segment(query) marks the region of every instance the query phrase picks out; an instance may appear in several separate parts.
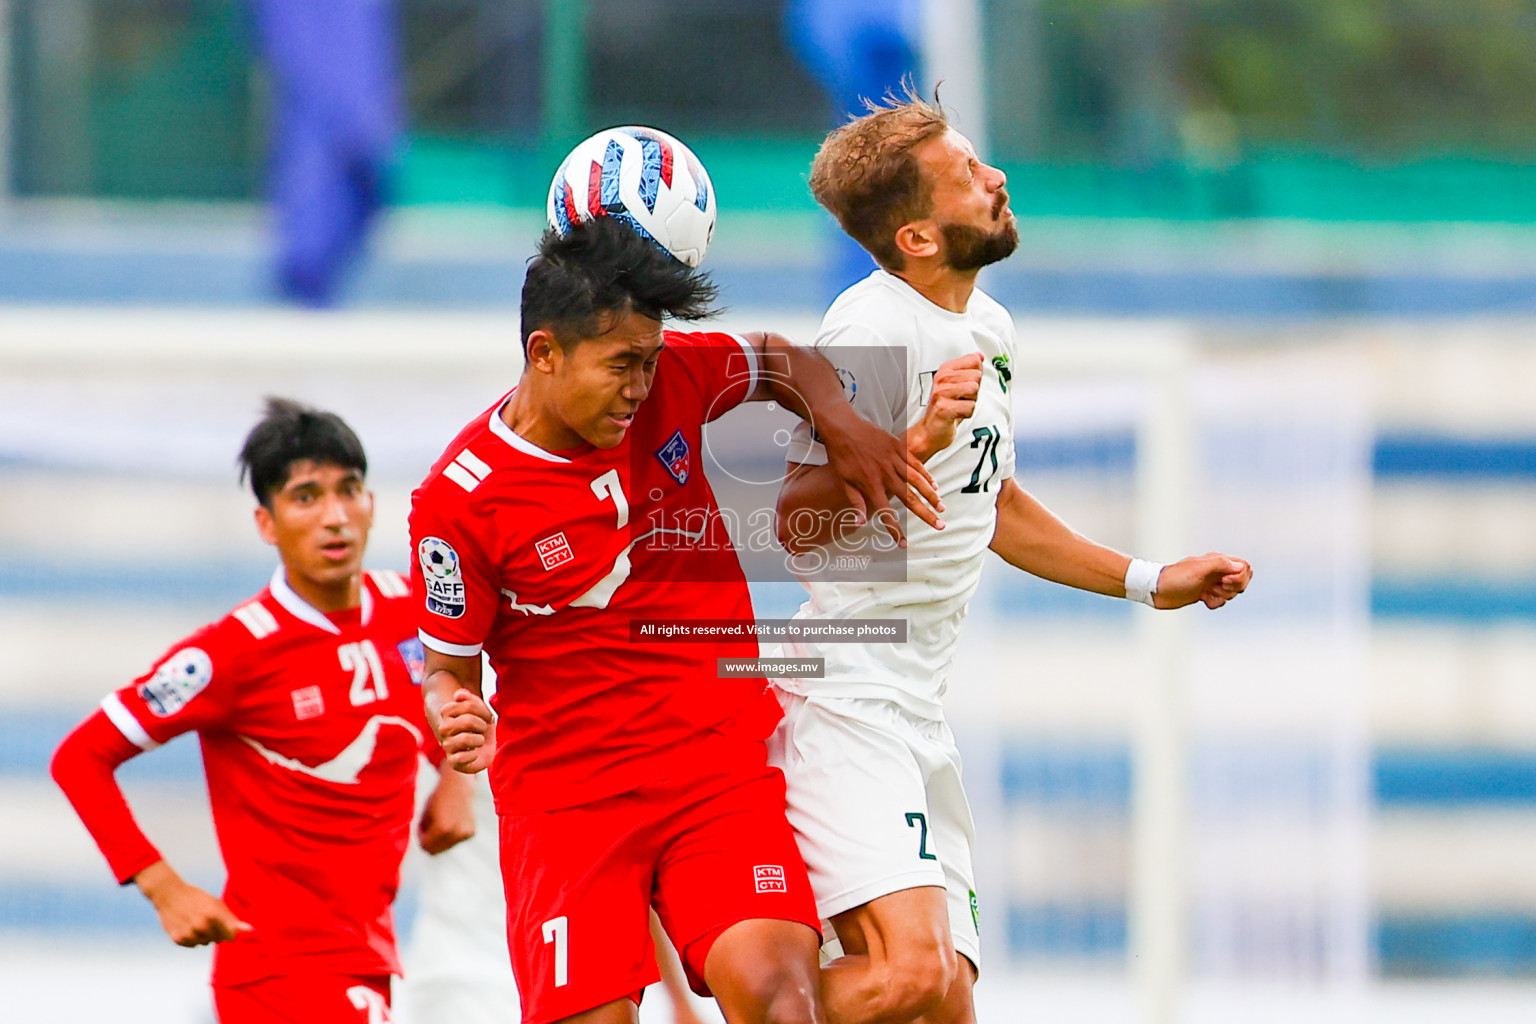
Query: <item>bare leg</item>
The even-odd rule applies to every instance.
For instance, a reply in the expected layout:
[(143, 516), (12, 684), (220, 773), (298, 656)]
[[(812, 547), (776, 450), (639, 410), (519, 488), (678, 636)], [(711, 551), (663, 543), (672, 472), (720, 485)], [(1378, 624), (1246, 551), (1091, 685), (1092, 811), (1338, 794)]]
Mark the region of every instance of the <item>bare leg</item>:
[(672, 1004), (674, 1024), (704, 1024), (695, 1012), (689, 999), (689, 988), (679, 959), (656, 914), (653, 910), (650, 917), (650, 929), (663, 986)]
[(960, 972), (951, 937), (945, 888), (925, 885), (888, 894), (836, 916), (832, 921), (846, 954), (822, 970), (822, 993), (829, 1024), (907, 1024), (943, 1009)]
[(739, 922), (718, 936), (707, 956), (704, 967), (705, 980), (717, 1000), (728, 1024), (826, 1024), (818, 999), (818, 946), (816, 933), (806, 925), (791, 921), (758, 919)]
[(638, 1024), (638, 1008), (632, 999), (627, 997), (563, 1019), (557, 1024)]

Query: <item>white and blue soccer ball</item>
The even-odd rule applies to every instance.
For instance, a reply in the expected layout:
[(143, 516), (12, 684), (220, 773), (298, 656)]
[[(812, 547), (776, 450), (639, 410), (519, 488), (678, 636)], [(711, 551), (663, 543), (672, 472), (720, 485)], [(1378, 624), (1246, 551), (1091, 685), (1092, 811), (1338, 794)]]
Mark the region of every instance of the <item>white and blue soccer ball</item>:
[(547, 202), (548, 223), (564, 235), (574, 224), (607, 215), (619, 220), (690, 267), (701, 265), (716, 224), (716, 199), (709, 176), (696, 156), (681, 142), (657, 128), (626, 126), (603, 130), (578, 144), (562, 163), (553, 180)]
[(429, 577), (439, 580), (446, 580), (456, 576), (459, 568), (459, 558), (453, 547), (442, 539), (428, 536), (422, 539), (418, 547), (418, 557), (424, 573)]

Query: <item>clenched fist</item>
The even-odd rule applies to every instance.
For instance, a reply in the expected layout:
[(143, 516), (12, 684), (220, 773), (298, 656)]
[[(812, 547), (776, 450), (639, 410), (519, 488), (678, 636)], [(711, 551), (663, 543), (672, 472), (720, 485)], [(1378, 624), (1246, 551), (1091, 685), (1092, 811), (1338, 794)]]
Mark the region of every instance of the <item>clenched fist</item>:
[(974, 413), (982, 379), (983, 355), (977, 352), (946, 362), (935, 373), (930, 397), (922, 421), (908, 432), (908, 450), (924, 461), (953, 442), (959, 424)]
[(165, 933), (180, 946), (191, 947), (232, 940), (242, 933), (253, 931), (252, 926), (238, 918), (221, 899), (184, 880), (162, 859), (134, 875), (134, 881), (155, 907)]

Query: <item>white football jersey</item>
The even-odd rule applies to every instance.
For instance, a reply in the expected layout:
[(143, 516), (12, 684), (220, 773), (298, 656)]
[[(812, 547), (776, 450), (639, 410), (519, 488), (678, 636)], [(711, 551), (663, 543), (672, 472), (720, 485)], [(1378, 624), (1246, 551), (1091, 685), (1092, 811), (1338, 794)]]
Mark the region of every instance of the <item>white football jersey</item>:
[[(894, 701), (914, 714), (942, 719), (942, 700), (959, 633), (994, 531), (998, 490), (1014, 474), (1014, 421), (1009, 387), (1015, 351), (1013, 322), (1003, 306), (979, 290), (973, 292), (965, 313), (955, 313), (935, 305), (895, 275), (879, 269), (841, 294), (828, 311), (813, 346), (833, 363), (853, 404), (865, 418), (895, 432), (918, 425), (927, 407), (936, 371), (946, 362), (979, 351), (984, 357), (982, 383), (974, 415), (959, 424), (954, 441), (925, 463), (945, 504), (945, 529), (939, 532), (908, 513), (905, 570), (884, 583), (856, 579), (857, 569), (843, 574), (841, 583), (803, 575), (809, 598), (796, 615), (799, 619), (904, 618), (909, 623), (906, 643), (793, 643), (782, 645), (785, 656), (825, 658), (825, 679), (780, 680), (783, 689), (808, 696), (869, 697)], [(828, 456), (804, 423), (793, 436), (787, 458), (794, 463), (825, 464)], [(842, 552), (859, 552), (881, 543), (882, 534), (871, 524), (854, 533), (840, 549), (822, 548), (846, 566), (858, 566)]]

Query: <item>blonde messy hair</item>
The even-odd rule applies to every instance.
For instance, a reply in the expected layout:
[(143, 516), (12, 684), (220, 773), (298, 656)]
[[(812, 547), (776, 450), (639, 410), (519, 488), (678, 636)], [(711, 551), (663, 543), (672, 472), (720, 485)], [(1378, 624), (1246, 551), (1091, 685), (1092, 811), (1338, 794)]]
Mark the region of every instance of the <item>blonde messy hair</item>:
[(845, 231), (887, 269), (901, 270), (905, 261), (894, 240), (900, 226), (928, 215), (932, 207), (930, 190), (912, 149), (947, 130), (949, 122), (936, 93), (931, 103), (917, 94), (910, 79), (903, 81), (899, 91), (889, 93), (880, 101), (866, 100), (867, 113), (850, 120), (827, 136), (813, 160), (809, 181), (815, 199), (834, 216)]

